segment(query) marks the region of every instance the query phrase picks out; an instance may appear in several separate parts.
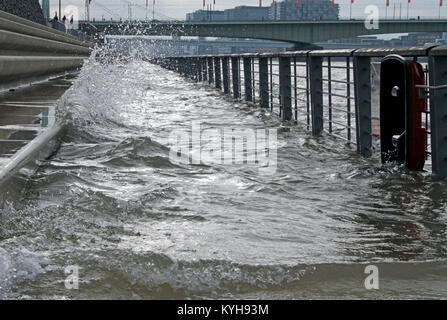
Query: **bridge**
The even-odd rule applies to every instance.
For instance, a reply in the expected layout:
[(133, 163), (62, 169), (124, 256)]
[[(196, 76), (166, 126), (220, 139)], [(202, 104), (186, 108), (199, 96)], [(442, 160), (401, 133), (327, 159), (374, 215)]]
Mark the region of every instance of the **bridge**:
[(217, 52), (223, 52), (234, 53), (251, 51), (256, 50), (257, 52), (266, 51), (287, 50), (292, 48), (294, 45), (286, 42), (272, 41), (268, 41), (253, 39), (248, 40), (244, 39), (235, 39), (223, 38), (213, 39), (180, 37), (162, 37), (140, 36), (107, 36), (104, 41), (123, 52), (130, 54), (134, 47), (138, 47), (142, 54), (149, 52), (154, 55), (161, 54), (166, 54), (170, 55), (179, 54), (183, 55), (188, 54), (201, 54)]
[(290, 21), (220, 22), (142, 22), (99, 21), (93, 22), (81, 21), (79, 28), (91, 34), (120, 35), (153, 35), (193, 36), (210, 37), (245, 38), (281, 41), (293, 43), (303, 43), (307, 44), (366, 35), (418, 32), (447, 32), (447, 20), (381, 20), (378, 29), (366, 29), (364, 20), (350, 20), (346, 21), (338, 20), (336, 21)]

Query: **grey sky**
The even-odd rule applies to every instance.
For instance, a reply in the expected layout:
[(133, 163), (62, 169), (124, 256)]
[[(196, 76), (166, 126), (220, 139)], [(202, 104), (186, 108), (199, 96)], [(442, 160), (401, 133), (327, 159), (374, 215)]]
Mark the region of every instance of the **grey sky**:
[[(120, 16), (125, 20), (128, 16), (128, 1), (136, 4), (132, 12), (134, 19), (144, 19), (146, 15), (145, 5), (147, 0), (92, 0), (91, 11), (91, 17), (110, 19), (113, 13), (114, 19)], [(156, 0), (155, 9), (157, 18), (169, 17), (177, 19), (184, 19), (187, 13), (202, 8), (203, 0)], [(410, 11), (410, 17), (420, 16), (422, 18), (438, 18), (439, 4), (440, 0), (411, 0)], [(381, 15), (385, 17), (385, 8), (386, 0), (356, 0), (352, 7), (353, 17), (359, 18), (366, 16), (363, 12), (367, 5), (377, 5), (381, 11)], [(216, 10), (220, 10), (240, 5), (250, 5), (255, 6), (259, 5), (259, 0), (216, 0)], [(388, 17), (393, 17), (395, 7), (395, 14), (397, 19), (402, 11), (402, 17), (406, 17), (407, 13), (407, 0), (390, 0), (390, 6), (388, 9)], [(84, 6), (85, 0), (61, 0), (63, 7), (70, 5), (78, 6), (81, 19), (84, 19)], [(351, 0), (336, 0), (336, 3), (341, 4), (341, 17), (349, 17), (350, 7)], [(58, 0), (50, 0), (52, 16), (57, 9), (58, 5)], [(441, 12), (443, 17), (447, 17), (447, 1), (444, 1), (444, 6)], [(149, 15), (151, 18), (152, 12), (152, 0), (149, 0)], [(270, 6), (272, 0), (263, 0), (264, 6)], [(211, 4), (213, 0), (206, 0), (207, 3)]]

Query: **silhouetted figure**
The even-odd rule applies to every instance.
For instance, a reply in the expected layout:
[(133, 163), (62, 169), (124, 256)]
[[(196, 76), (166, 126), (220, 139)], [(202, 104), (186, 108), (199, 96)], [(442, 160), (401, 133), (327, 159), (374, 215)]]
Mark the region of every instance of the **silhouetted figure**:
[(58, 16), (56, 11), (54, 18), (52, 18), (56, 21), (58, 21), (58, 19), (59, 21)]
[(65, 24), (66, 24), (67, 19), (65, 15), (64, 15), (62, 19), (62, 23)]
[(70, 24), (71, 25), (73, 25), (74, 21), (74, 17), (72, 16), (71, 15)]

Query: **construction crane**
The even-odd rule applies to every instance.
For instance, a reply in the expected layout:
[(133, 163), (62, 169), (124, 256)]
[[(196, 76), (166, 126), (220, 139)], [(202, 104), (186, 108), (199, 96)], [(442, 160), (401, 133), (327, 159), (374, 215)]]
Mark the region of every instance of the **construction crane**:
[[(87, 21), (90, 21), (90, 5), (94, 5), (99, 7), (113, 17), (117, 17), (119, 21), (122, 17), (121, 15), (117, 14), (108, 8), (108, 7), (97, 0), (85, 0), (85, 16)], [(124, 0), (120, 0), (122, 3), (127, 5), (128, 9), (128, 20), (131, 21), (134, 15), (133, 8), (134, 7), (145, 11), (146, 21), (148, 20), (148, 16), (149, 2), (146, 2), (147, 6), (144, 6), (134, 2), (135, 1)], [(164, 20), (175, 20), (175, 19), (164, 14), (155, 11), (155, 1), (153, 0), (152, 3), (152, 19), (155, 20), (155, 15)]]
[(116, 18), (121, 19), (121, 15), (117, 14), (111, 10), (106, 6), (99, 1), (97, 0), (92, 1), (90, 0), (85, 0), (86, 16), (86, 20), (89, 21), (90, 21), (90, 6), (93, 5), (100, 7), (100, 8), (113, 17), (118, 17)]

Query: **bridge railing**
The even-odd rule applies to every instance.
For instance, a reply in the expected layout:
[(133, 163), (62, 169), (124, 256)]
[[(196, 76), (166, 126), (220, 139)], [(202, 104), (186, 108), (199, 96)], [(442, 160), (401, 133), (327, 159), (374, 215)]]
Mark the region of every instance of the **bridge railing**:
[(391, 54), (397, 54), (422, 63), (425, 68), (428, 87), (420, 93), (427, 94), (429, 108), (425, 115), (423, 123), (427, 130), (427, 157), (431, 159), (433, 173), (439, 177), (447, 177), (447, 98), (447, 53), (447, 47), (422, 47), (373, 49), (301, 51), (278, 53), (256, 54), (208, 55), (157, 58), (154, 62), (196, 81), (206, 81), (213, 86), (234, 98), (257, 104), (275, 114), (285, 121), (292, 121), (301, 125), (314, 135), (326, 134), (345, 141), (349, 145), (355, 146), (358, 152), (365, 157), (371, 157), (373, 153), (373, 139), (379, 135), (379, 126), (380, 120), (378, 100), (379, 92), (373, 82), (378, 83), (379, 66), (381, 58)]

